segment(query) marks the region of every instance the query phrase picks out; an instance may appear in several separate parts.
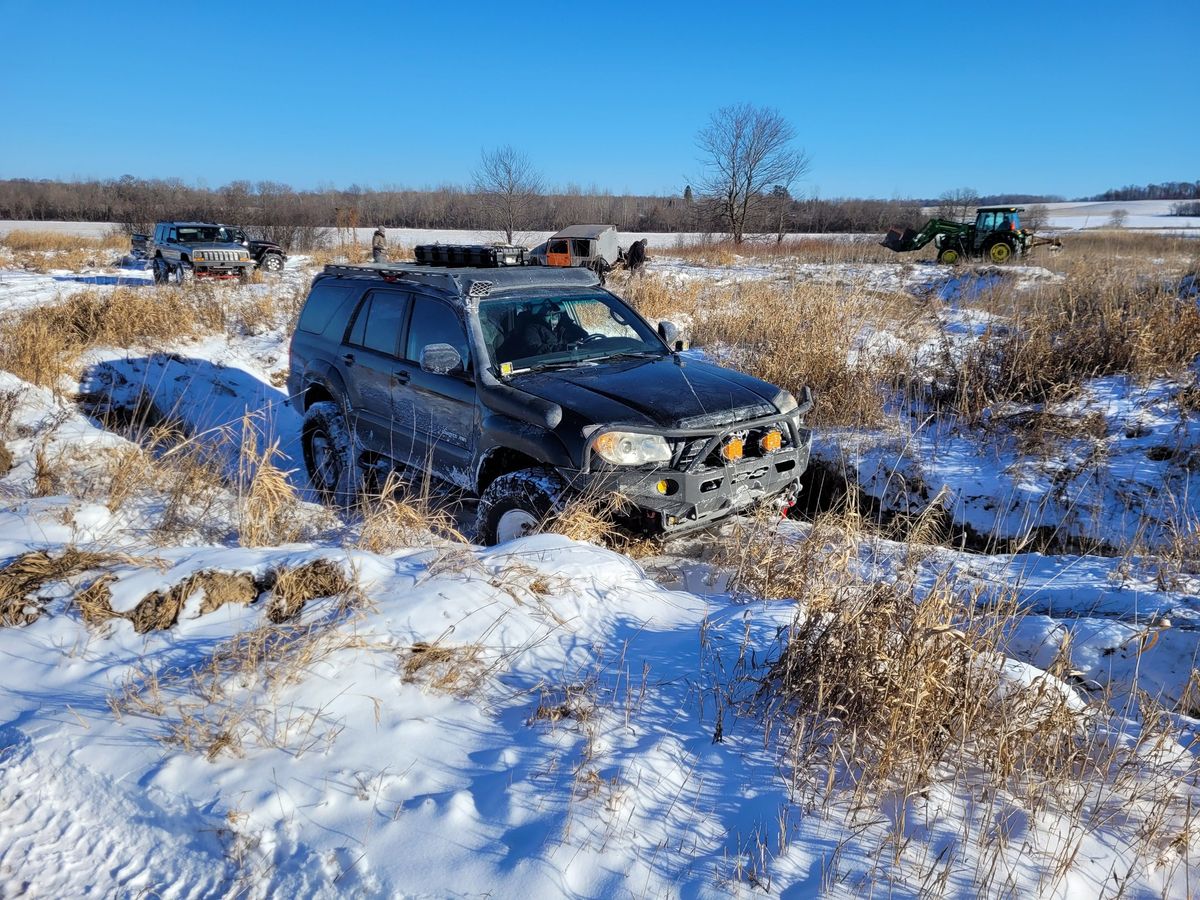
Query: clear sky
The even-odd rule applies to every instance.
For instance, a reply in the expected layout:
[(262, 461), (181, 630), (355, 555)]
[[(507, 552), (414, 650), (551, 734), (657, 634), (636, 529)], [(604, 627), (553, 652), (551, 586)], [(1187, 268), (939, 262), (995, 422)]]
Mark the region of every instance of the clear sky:
[(803, 3), (427, 2), (115, 2), (111, 0), (0, 0), (0, 178), (173, 177), (212, 188), (235, 180), (286, 182), (296, 188), (465, 185), (483, 150), (510, 143), (527, 154), (551, 185), (647, 193), (679, 192), (698, 172), (695, 134), (717, 107), (741, 101), (778, 108), (794, 126), (813, 166), (797, 192), (822, 196), (932, 197), (952, 188), (1081, 196), (1124, 184), (1200, 179), (1200, 73), (1194, 61), (1200, 6), (1198, 0), (1008, 3), (882, 2)]

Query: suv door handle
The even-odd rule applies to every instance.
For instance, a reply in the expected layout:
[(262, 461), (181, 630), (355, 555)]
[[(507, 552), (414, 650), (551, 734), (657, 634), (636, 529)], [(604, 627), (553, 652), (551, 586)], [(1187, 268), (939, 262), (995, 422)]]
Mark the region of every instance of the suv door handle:
[(393, 371), (392, 375), (393, 379), (399, 384), (403, 385), (408, 383), (411, 377), (409, 371), (404, 370)]
[(341, 357), (343, 361), (347, 365), (353, 365), (355, 361), (355, 356), (351, 353), (346, 353)]

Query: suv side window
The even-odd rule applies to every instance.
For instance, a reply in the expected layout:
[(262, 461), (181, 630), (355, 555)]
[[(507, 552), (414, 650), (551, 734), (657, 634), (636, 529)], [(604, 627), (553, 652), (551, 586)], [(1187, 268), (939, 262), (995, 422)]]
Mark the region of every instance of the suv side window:
[(398, 355), (400, 338), (409, 305), (409, 294), (392, 291), (369, 291), (359, 306), (348, 340), (350, 344), (394, 356)]
[(417, 296), (414, 300), (413, 311), (409, 329), (405, 358), (419, 363), (423, 347), (436, 343), (446, 343), (457, 349), (463, 361), (464, 368), (470, 369), (468, 346), (463, 325), (455, 311), (445, 304), (427, 297)]

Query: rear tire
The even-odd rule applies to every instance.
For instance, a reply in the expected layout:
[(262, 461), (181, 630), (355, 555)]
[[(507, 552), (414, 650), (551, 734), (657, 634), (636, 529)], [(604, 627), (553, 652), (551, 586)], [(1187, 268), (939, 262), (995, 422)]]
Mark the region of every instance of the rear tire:
[(478, 542), (489, 546), (541, 532), (560, 508), (568, 487), (552, 469), (539, 467), (520, 470), (498, 477), (483, 493), (478, 506), (476, 522), (476, 538)]
[(340, 404), (333, 401), (321, 401), (315, 403), (305, 412), (301, 437), (304, 460), (311, 485), (324, 502), (347, 505), (355, 501), (358, 484), (357, 472), (358, 466), (355, 444)]
[(994, 264), (1001, 265), (1010, 261), (1014, 255), (1012, 245), (1006, 240), (1002, 238), (997, 238), (984, 248), (985, 255), (990, 262)]

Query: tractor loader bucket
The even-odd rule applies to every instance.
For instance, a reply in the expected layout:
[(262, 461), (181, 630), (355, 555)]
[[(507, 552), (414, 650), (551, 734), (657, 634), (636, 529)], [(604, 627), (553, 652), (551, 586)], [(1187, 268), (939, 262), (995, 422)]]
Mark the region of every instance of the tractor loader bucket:
[(913, 249), (914, 239), (918, 233), (912, 228), (902, 228), (895, 226), (889, 229), (880, 244), (896, 252), (905, 252)]

